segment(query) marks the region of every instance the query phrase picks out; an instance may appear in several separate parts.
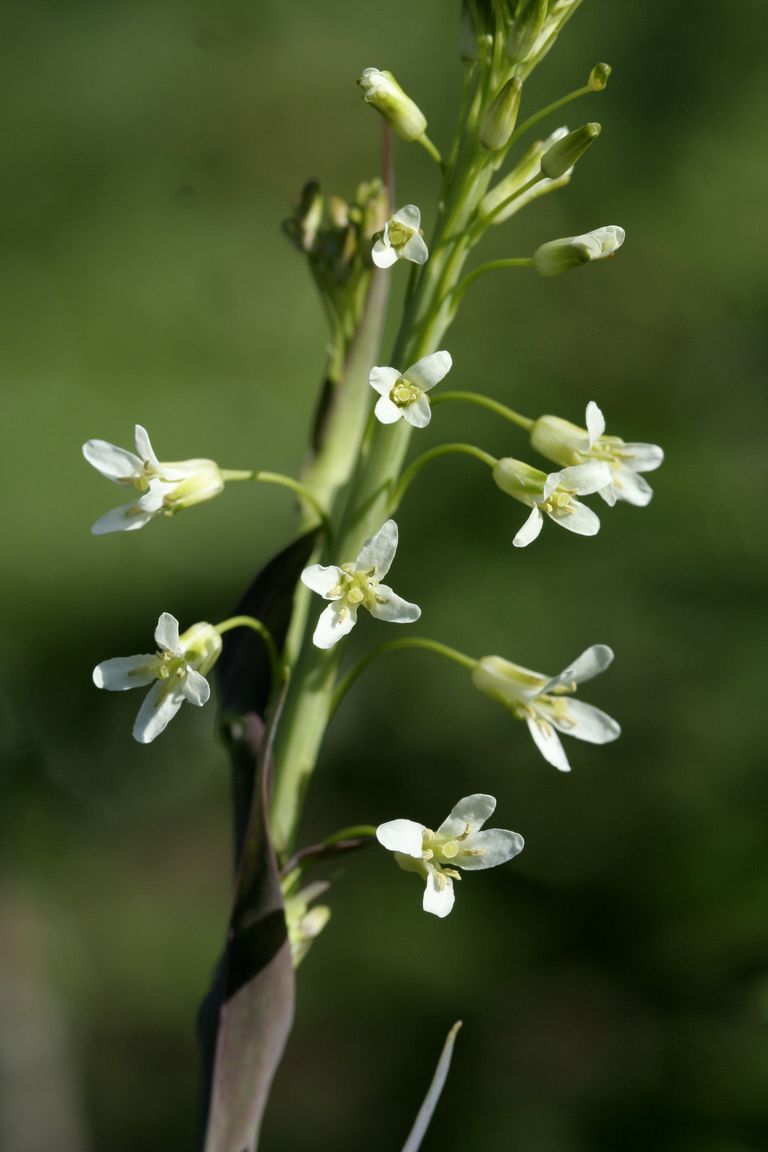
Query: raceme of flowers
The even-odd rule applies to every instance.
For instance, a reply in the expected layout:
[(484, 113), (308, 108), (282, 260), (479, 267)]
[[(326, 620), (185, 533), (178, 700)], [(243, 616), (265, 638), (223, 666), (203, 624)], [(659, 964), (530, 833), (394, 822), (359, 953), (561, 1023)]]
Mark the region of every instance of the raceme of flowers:
[(610, 482), (598, 490), (598, 494), (610, 505), (614, 505), (618, 499), (639, 507), (647, 505), (653, 496), (652, 488), (640, 473), (655, 470), (663, 463), (664, 451), (657, 445), (641, 443), (626, 443), (619, 437), (605, 435), (605, 420), (602, 412), (594, 401), (589, 401), (585, 416), (586, 428), (582, 428), (558, 417), (544, 415), (536, 421), (531, 432), (531, 444), (541, 455), (561, 465), (580, 465), (589, 461), (605, 462), (610, 469)]
[(318, 648), (327, 649), (352, 630), (357, 621), (358, 609), (362, 606), (378, 619), (394, 623), (412, 623), (419, 619), (422, 609), (398, 596), (387, 586), (379, 583), (387, 574), (395, 556), (398, 543), (398, 529), (394, 520), (387, 520), (374, 536), (367, 540), (355, 561), (337, 566), (311, 565), (302, 572), (301, 580), (309, 588), (331, 602), (321, 614), (313, 636), (313, 642)]
[(399, 260), (403, 259), (419, 265), (424, 264), (428, 258), (428, 250), (420, 229), (421, 214), (417, 206), (409, 204), (398, 210), (386, 223), (382, 233), (375, 237), (371, 255), (374, 263), (381, 269), (389, 268)]
[(93, 671), (93, 680), (97, 687), (112, 691), (120, 691), (153, 684), (139, 709), (133, 729), (133, 736), (139, 743), (149, 743), (161, 734), (186, 700), (197, 706), (205, 705), (210, 696), (210, 685), (205, 677), (217, 659), (222, 649), (221, 636), (213, 625), (203, 622), (196, 623), (180, 635), (178, 619), (165, 611), (159, 617), (154, 636), (158, 650), (154, 653), (109, 659), (99, 664)]
[(594, 461), (570, 467), (548, 475), (542, 471), (513, 458), (503, 458), (498, 460), (493, 470), (493, 479), (501, 490), (533, 510), (512, 541), (515, 547), (523, 547), (535, 540), (541, 532), (545, 515), (571, 532), (587, 536), (596, 535), (600, 526), (599, 518), (591, 509), (575, 498), (579, 495), (593, 494), (611, 484), (611, 472), (607, 463)]
[(383, 847), (395, 853), (395, 859), (402, 869), (418, 873), (426, 882), (423, 898), (423, 909), (441, 918), (449, 914), (455, 902), (453, 881), (462, 879), (457, 869), (468, 871), (487, 869), (505, 863), (520, 853), (524, 845), (523, 837), (518, 833), (502, 829), (481, 830), (484, 823), (495, 812), (496, 798), (486, 794), (475, 794), (462, 798), (435, 832), (412, 820), (398, 819), (382, 823), (376, 830), (376, 837)]
[(101, 474), (115, 483), (137, 489), (139, 497), (108, 512), (95, 522), (91, 530), (95, 535), (139, 529), (159, 514), (172, 514), (176, 511), (212, 498), (223, 490), (224, 482), (219, 467), (213, 460), (193, 459), (177, 462), (163, 463), (158, 460), (145, 429), (138, 423), (135, 427), (135, 453), (102, 440), (88, 440), (82, 450), (86, 460)]
[(427, 393), (446, 376), (452, 366), (452, 358), (447, 351), (441, 350), (423, 357), (401, 374), (396, 368), (385, 366), (376, 366), (370, 371), (369, 384), (380, 395), (374, 410), (377, 419), (384, 424), (396, 423), (401, 418), (415, 428), (424, 428), (430, 423), (432, 413)]
[(572, 698), (578, 685), (595, 677), (609, 666), (615, 654), (607, 645), (593, 645), (557, 676), (549, 677), (496, 656), (490, 656), (480, 659), (472, 673), (473, 682), (483, 693), (505, 705), (519, 719), (525, 720), (535, 743), (546, 760), (561, 771), (570, 771), (570, 765), (557, 732), (594, 744), (602, 744), (615, 740), (620, 734), (620, 726), (616, 721), (596, 707)]

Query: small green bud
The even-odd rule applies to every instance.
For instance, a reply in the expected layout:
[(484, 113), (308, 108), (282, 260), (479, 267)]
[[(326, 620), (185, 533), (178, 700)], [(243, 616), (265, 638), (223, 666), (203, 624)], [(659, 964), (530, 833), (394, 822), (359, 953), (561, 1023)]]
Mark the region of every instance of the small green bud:
[(314, 181), (308, 181), (295, 201), (295, 211), (293, 216), (283, 222), (283, 229), (297, 247), (304, 252), (310, 252), (314, 246), (318, 230), (322, 222), (323, 210), (323, 198), (318, 183)]
[(625, 240), (625, 230), (619, 226), (612, 225), (599, 228), (583, 235), (558, 239), (541, 245), (533, 255), (535, 268), (541, 275), (552, 276), (561, 274), (582, 264), (612, 256)]
[(406, 94), (390, 72), (366, 67), (357, 82), (363, 91), (364, 100), (371, 105), (385, 117), (401, 138), (410, 142), (418, 139), (426, 132), (427, 120), (419, 108)]
[(520, 0), (514, 22), (511, 29), (506, 48), (507, 55), (513, 62), (522, 63), (528, 58), (537, 43), (546, 22), (548, 4), (547, 0)]
[(588, 86), (594, 91), (603, 91), (606, 87), (613, 68), (608, 63), (598, 63), (592, 69), (588, 78)]
[(521, 99), (522, 81), (519, 76), (512, 76), (502, 87), (485, 113), (480, 127), (479, 138), (483, 147), (493, 151), (506, 147), (516, 124)]
[(600, 134), (602, 126), (598, 123), (591, 122), (575, 130), (551, 146), (543, 155), (541, 161), (541, 171), (547, 178), (556, 179), (565, 174), (567, 170), (571, 168)]

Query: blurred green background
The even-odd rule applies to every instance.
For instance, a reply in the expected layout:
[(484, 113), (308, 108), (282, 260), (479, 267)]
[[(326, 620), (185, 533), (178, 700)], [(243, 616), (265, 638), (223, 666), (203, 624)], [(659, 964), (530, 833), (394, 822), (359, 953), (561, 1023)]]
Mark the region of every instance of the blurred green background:
[[(358, 684), (331, 730), (305, 823), (308, 839), (350, 823), (407, 816), (434, 826), (462, 794), (488, 790), (498, 796), (498, 823), (525, 834), (525, 853), (505, 869), (463, 881), (452, 917), (439, 922), (421, 913), (419, 883), (374, 849), (331, 871), (333, 922), (300, 971), (298, 1023), (275, 1088), (263, 1145), (274, 1152), (400, 1148), (450, 1022), (464, 1018), (453, 1074), (424, 1149), (513, 1148), (522, 1152), (753, 1152), (768, 1147), (768, 799), (761, 692), (766, 644), (765, 363), (767, 153), (760, 142), (768, 109), (764, 55), (768, 16), (761, 0), (637, 3), (588, 0), (525, 92), (526, 112), (580, 85), (598, 59), (615, 68), (608, 90), (568, 110), (569, 125), (599, 118), (605, 131), (565, 192), (540, 202), (494, 233), (487, 254), (524, 255), (545, 240), (616, 222), (628, 230), (620, 258), (552, 281), (517, 272), (489, 277), (474, 287), (449, 338), (456, 387), (487, 391), (533, 415), (550, 411), (579, 422), (590, 397), (602, 404), (611, 433), (663, 444), (668, 454), (648, 510), (618, 506), (592, 541), (547, 527), (534, 547), (517, 552), (510, 543), (524, 516), (469, 459), (440, 461), (403, 505), (396, 588), (424, 606), (424, 632), (477, 655), (494, 652), (553, 674), (594, 641), (615, 647), (616, 666), (583, 694), (623, 722), (622, 741), (604, 749), (568, 742), (574, 772), (564, 778), (540, 759), (521, 724), (473, 690), (461, 671), (415, 652), (384, 660)], [(185, 709), (168, 734), (147, 749), (129, 739), (137, 697), (97, 695), (89, 671), (103, 657), (144, 650), (161, 609), (185, 622), (226, 616), (257, 569), (291, 539), (295, 524), (288, 494), (241, 485), (201, 508), (136, 533), (93, 539), (88, 526), (120, 496), (81, 460), (80, 443), (93, 436), (129, 446), (135, 420), (148, 426), (161, 458), (212, 456), (225, 466), (299, 470), (327, 334), (302, 262), (278, 230), (291, 196), (309, 175), (345, 195), (378, 168), (379, 124), (353, 84), (363, 66), (391, 67), (429, 115), (431, 137), (445, 146), (460, 88), (455, 3), (198, 0), (7, 0), (3, 14), (2, 334), (4, 512), (0, 858), (0, 1142), (3, 1152), (189, 1150), (196, 1126), (195, 1012), (223, 938), (229, 880), (228, 772), (210, 710)], [(499, 455), (526, 454), (524, 437), (483, 412), (443, 408), (418, 447), (461, 436)], [(397, 143), (398, 203), (415, 200), (432, 219), (436, 177), (425, 153)], [(355, 642), (371, 642), (377, 626), (366, 618)]]

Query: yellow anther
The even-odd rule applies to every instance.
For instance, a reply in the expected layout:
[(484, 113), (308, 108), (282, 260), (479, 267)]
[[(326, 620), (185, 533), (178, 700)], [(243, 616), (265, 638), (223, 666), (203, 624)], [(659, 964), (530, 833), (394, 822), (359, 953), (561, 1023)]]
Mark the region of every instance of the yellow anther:
[(460, 873), (454, 869), (450, 868), (445, 868), (443, 871), (445, 876), (451, 877), (452, 879), (459, 880), (462, 878)]
[(466, 823), (464, 832), (459, 835), (458, 840), (462, 841), (467, 839), (471, 835), (473, 827), (471, 823)]
[(430, 861), (434, 856), (434, 852), (430, 849), (424, 849), (421, 854), (424, 861)]
[(468, 856), (477, 857), (482, 857), (484, 854), (484, 850), (479, 848), (474, 847), (464, 848), (464, 855)]

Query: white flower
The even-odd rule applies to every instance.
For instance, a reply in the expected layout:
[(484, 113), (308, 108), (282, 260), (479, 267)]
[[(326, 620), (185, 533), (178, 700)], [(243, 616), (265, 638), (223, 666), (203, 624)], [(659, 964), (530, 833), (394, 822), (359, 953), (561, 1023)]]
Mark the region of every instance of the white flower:
[(658, 468), (664, 460), (663, 450), (657, 445), (638, 443), (626, 443), (619, 437), (605, 435), (605, 421), (602, 411), (593, 400), (586, 407), (586, 429), (554, 416), (543, 416), (536, 421), (531, 433), (531, 444), (544, 456), (562, 465), (577, 465), (589, 461), (603, 461), (610, 467), (610, 483), (598, 490), (601, 497), (612, 507), (619, 499), (639, 507), (647, 505), (652, 497), (652, 488), (640, 474)]
[(169, 515), (182, 508), (188, 507), (216, 496), (223, 490), (224, 484), (220, 470), (214, 461), (206, 459), (193, 459), (177, 462), (161, 463), (154, 452), (147, 431), (140, 425), (135, 425), (136, 454), (101, 440), (90, 440), (83, 445), (83, 454), (88, 462), (103, 475), (117, 484), (133, 487), (141, 494), (138, 498), (105, 514), (92, 527), (91, 531), (96, 534), (139, 529), (160, 513)]
[(557, 676), (551, 678), (495, 656), (483, 657), (472, 672), (473, 682), (482, 692), (506, 705), (518, 719), (524, 719), (537, 746), (546, 760), (561, 771), (570, 771), (570, 765), (556, 731), (595, 744), (603, 744), (616, 739), (621, 733), (617, 722), (596, 707), (571, 698), (578, 684), (588, 680), (605, 670), (613, 660), (613, 651), (607, 645), (593, 645)]
[(602, 227), (582, 235), (557, 239), (541, 245), (534, 253), (534, 264), (539, 273), (546, 276), (558, 275), (582, 264), (612, 256), (625, 240), (625, 231), (621, 226), (611, 225)]
[(364, 99), (381, 113), (390, 123), (395, 131), (406, 141), (416, 140), (424, 134), (427, 124), (425, 116), (414, 102), (403, 90), (394, 77), (391, 72), (371, 67), (364, 69), (357, 82), (363, 91)]
[(392, 367), (376, 366), (370, 371), (369, 384), (380, 396), (375, 407), (375, 416), (382, 423), (389, 424), (403, 418), (415, 428), (427, 427), (431, 419), (431, 408), (426, 393), (446, 376), (452, 365), (452, 359), (448, 351), (438, 351), (422, 358), (403, 373)]
[(594, 512), (574, 497), (594, 493), (610, 484), (611, 475), (608, 465), (602, 462), (590, 462), (570, 467), (549, 475), (512, 457), (498, 460), (493, 470), (494, 481), (501, 490), (532, 508), (531, 514), (514, 538), (513, 543), (515, 547), (524, 547), (537, 538), (543, 525), (543, 514), (574, 533), (589, 536), (598, 533), (600, 521)]
[(490, 795), (476, 794), (460, 799), (447, 818), (435, 832), (416, 822), (405, 819), (398, 819), (381, 824), (376, 831), (377, 838), (384, 847), (394, 852), (397, 863), (405, 870), (417, 872), (427, 881), (423, 901), (424, 910), (442, 918), (450, 912), (454, 903), (453, 879), (462, 879), (457, 869), (470, 870), (487, 869), (507, 862), (522, 851), (524, 840), (518, 833), (501, 829), (479, 831), (495, 810), (496, 800)]
[(370, 540), (366, 541), (356, 561), (338, 566), (311, 565), (302, 572), (301, 580), (308, 588), (332, 602), (321, 614), (313, 636), (313, 642), (318, 648), (327, 649), (352, 630), (357, 620), (358, 607), (363, 606), (376, 618), (394, 623), (411, 623), (419, 619), (421, 612), (419, 607), (402, 599), (380, 581), (387, 574), (395, 555), (398, 542), (398, 529), (394, 520), (388, 520)]
[(213, 626), (204, 622), (196, 623), (180, 635), (178, 621), (170, 613), (161, 613), (154, 636), (158, 652), (110, 659), (99, 664), (93, 671), (93, 680), (97, 687), (112, 691), (121, 691), (154, 683), (139, 710), (133, 729), (133, 738), (142, 743), (149, 743), (161, 733), (186, 700), (197, 706), (205, 705), (210, 696), (210, 687), (205, 675), (214, 664), (222, 649), (221, 636)]
[(419, 265), (424, 264), (428, 257), (428, 250), (420, 230), (420, 211), (417, 206), (410, 204), (400, 209), (387, 221), (381, 234), (376, 237), (372, 250), (372, 261), (380, 268), (389, 268), (401, 258)]

